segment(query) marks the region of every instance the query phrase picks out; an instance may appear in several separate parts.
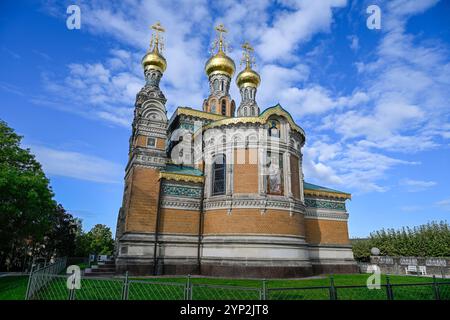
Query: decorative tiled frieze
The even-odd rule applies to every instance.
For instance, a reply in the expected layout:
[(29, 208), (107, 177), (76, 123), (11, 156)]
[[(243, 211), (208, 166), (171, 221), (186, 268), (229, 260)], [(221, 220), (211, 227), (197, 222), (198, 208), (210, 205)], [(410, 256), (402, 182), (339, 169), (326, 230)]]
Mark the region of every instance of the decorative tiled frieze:
[(202, 193), (201, 188), (195, 187), (177, 185), (167, 184), (163, 184), (162, 187), (162, 193), (163, 195), (167, 195), (181, 197), (196, 198), (200, 198)]
[(331, 209), (335, 210), (346, 211), (345, 202), (330, 201), (315, 199), (305, 198), (305, 203), (307, 207), (323, 209)]

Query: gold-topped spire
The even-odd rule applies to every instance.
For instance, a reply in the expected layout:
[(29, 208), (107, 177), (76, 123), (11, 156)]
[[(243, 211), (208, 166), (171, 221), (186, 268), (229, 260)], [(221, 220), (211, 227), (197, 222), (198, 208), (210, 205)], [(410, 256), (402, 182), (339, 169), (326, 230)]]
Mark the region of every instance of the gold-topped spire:
[(237, 75), (236, 82), (239, 88), (243, 86), (247, 86), (258, 87), (260, 83), (260, 77), (258, 73), (251, 68), (255, 65), (254, 51), (253, 47), (247, 42), (242, 45), (243, 51), (243, 56), (241, 60), (241, 67), (244, 62), (246, 67)]
[(231, 78), (235, 71), (235, 65), (232, 59), (225, 54), (228, 49), (228, 45), (225, 40), (224, 33), (228, 33), (227, 32), (222, 23), (214, 27), (218, 34), (217, 38), (213, 41), (211, 54), (214, 55), (206, 62), (205, 69), (208, 76), (218, 73), (224, 74)]
[(151, 69), (155, 69), (163, 73), (167, 67), (167, 63), (165, 59), (161, 53), (164, 49), (164, 44), (162, 35), (160, 34), (166, 31), (161, 25), (159, 21), (150, 27), (155, 31), (152, 34), (149, 49), (145, 55), (142, 60), (142, 65), (144, 70)]

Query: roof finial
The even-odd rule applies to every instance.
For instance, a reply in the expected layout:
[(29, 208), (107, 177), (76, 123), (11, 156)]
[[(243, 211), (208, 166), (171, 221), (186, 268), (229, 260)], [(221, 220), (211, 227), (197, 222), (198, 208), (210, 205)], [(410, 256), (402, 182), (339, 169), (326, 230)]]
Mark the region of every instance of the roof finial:
[(154, 31), (154, 32), (151, 39), (150, 46), (150, 50), (158, 52), (159, 51), (163, 51), (164, 48), (163, 37), (159, 34), (166, 31), (165, 30), (161, 25), (159, 21), (158, 22), (151, 26), (151, 29), (155, 30)]
[(213, 42), (213, 47), (212, 45), (213, 53), (214, 55), (214, 51), (217, 47), (218, 51), (219, 52), (226, 52), (228, 48), (228, 44), (225, 41), (224, 33), (227, 33), (227, 30), (225, 29), (223, 24), (220, 24), (216, 26), (215, 29), (218, 33), (218, 39), (215, 39)]
[(255, 59), (253, 55), (254, 50), (252, 46), (246, 41), (242, 46), (243, 50), (243, 56), (241, 60), (241, 66), (243, 62), (246, 66), (246, 69), (251, 69), (252, 67), (255, 63)]

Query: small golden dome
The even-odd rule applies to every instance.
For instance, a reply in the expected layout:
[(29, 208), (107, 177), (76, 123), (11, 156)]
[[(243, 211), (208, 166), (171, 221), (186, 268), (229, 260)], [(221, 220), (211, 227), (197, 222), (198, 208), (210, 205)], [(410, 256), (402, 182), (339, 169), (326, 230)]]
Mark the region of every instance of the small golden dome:
[(166, 59), (159, 53), (158, 46), (155, 46), (153, 50), (152, 51), (148, 51), (142, 60), (142, 65), (144, 69), (144, 70), (153, 69), (159, 70), (162, 74), (166, 69), (167, 65)]
[(240, 88), (243, 86), (247, 86), (258, 87), (261, 81), (259, 74), (248, 66), (246, 68), (239, 73), (236, 79), (237, 86)]
[(235, 71), (235, 64), (233, 60), (229, 57), (221, 50), (219, 50), (218, 53), (213, 56), (206, 62), (205, 67), (205, 71), (208, 76), (219, 73), (227, 75), (231, 78)]

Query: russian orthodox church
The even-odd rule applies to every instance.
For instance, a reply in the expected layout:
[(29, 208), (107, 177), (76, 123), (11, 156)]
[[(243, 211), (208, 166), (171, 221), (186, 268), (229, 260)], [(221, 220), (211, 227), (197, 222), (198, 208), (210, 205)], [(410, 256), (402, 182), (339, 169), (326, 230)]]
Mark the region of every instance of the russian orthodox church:
[(255, 95), (262, 79), (254, 69), (253, 49), (247, 42), (243, 46), (243, 69), (238, 74), (235, 81), (241, 95), (238, 107), (230, 95), (230, 88), (236, 68), (234, 61), (228, 56), (223, 25), (216, 27), (218, 35), (214, 43), (214, 52), (204, 66), (209, 83), (210, 94), (203, 102), (201, 110), (188, 107), (178, 107), (169, 120), (166, 108), (166, 98), (159, 85), (168, 64), (162, 53), (162, 26), (158, 23), (153, 26), (154, 31), (149, 49), (142, 60), (146, 84), (137, 94), (129, 148), (129, 157), (125, 172), (123, 201), (117, 221), (115, 259), (117, 272), (145, 275), (176, 274), (198, 274), (214, 276), (251, 277), (294, 277), (325, 273), (356, 272), (356, 267), (348, 235), (348, 215), (345, 201), (351, 198), (350, 194), (305, 182), (302, 167), (302, 150), (306, 136), (304, 131), (281, 105), (276, 105), (261, 111)]

